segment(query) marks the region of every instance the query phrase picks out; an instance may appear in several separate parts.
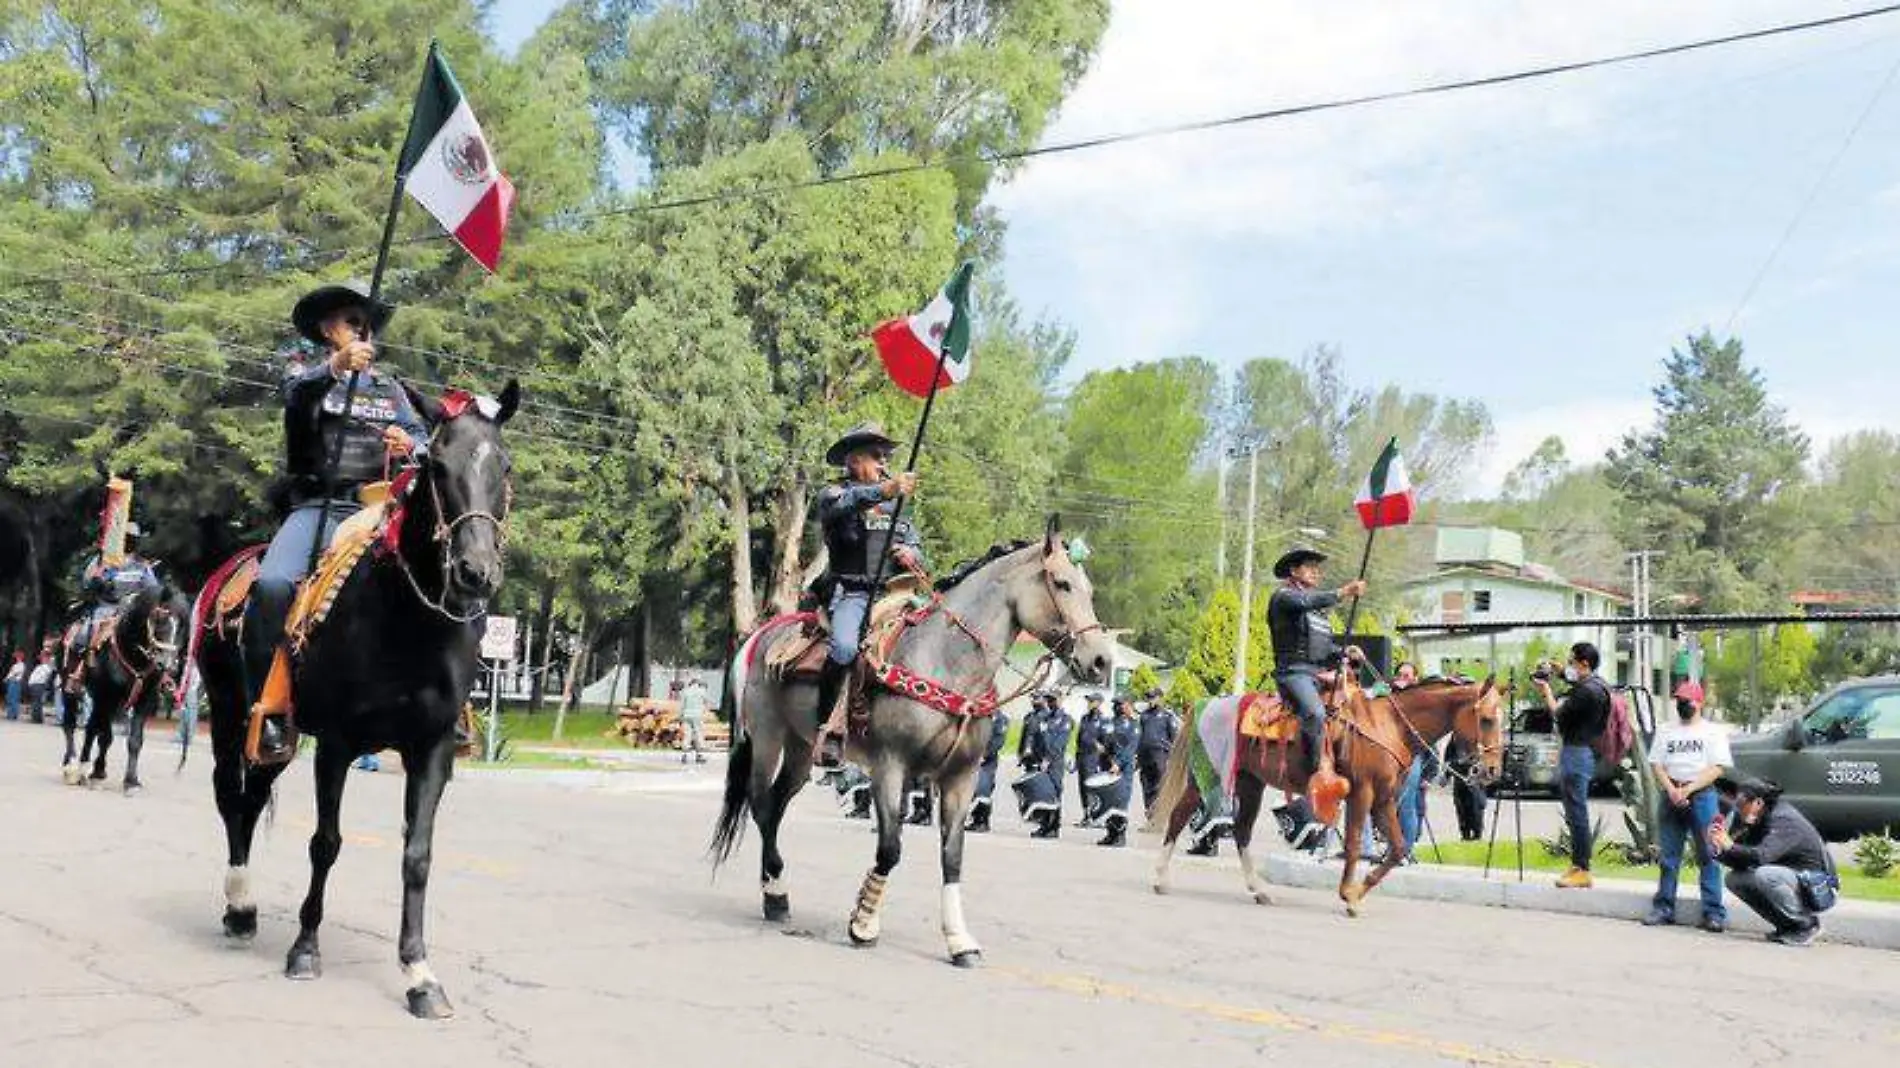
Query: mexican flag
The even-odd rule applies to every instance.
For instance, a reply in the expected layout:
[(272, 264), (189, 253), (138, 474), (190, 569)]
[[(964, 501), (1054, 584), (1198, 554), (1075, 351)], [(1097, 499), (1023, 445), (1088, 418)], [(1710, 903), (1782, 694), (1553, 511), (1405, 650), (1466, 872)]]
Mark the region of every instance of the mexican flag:
[(918, 397), (928, 397), (934, 388), (947, 388), (967, 380), (971, 369), (968, 293), (973, 264), (967, 261), (960, 265), (941, 291), (923, 310), (907, 318), (892, 320), (878, 326), (872, 334), (880, 356), (893, 382), (901, 389)]
[(1412, 518), (1415, 502), (1415, 495), (1395, 437), (1389, 441), (1375, 462), (1366, 482), (1355, 500), (1355, 505), (1362, 523), (1368, 530), (1408, 524)]
[(465, 250), (491, 272), (497, 267), (515, 188), (497, 169), (484, 134), (450, 68), (432, 42), (398, 169), (404, 178), (407, 191), (455, 237)]

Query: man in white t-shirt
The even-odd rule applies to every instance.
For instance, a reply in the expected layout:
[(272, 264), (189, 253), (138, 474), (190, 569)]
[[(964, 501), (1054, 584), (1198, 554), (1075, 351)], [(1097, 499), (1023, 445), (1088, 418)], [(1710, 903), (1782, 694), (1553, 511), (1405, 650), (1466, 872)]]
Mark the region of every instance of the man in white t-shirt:
[(1650, 770), (1664, 793), (1658, 805), (1659, 884), (1645, 926), (1674, 924), (1676, 896), (1685, 836), (1694, 846), (1700, 874), (1699, 883), (1702, 908), (1701, 929), (1720, 934), (1727, 926), (1722, 870), (1709, 853), (1708, 830), (1719, 820), (1719, 804), (1714, 784), (1733, 765), (1727, 730), (1702, 718), (1703, 690), (1697, 682), (1687, 680), (1678, 686), (1673, 696), (1678, 721), (1659, 724), (1650, 748)]

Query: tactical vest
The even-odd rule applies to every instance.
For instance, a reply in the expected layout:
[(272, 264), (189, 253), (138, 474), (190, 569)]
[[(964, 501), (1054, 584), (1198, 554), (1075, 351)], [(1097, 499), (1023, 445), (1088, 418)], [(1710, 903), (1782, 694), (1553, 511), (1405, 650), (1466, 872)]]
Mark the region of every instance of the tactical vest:
[(1282, 587), (1273, 593), (1268, 608), (1269, 625), (1278, 671), (1317, 670), (1330, 666), (1337, 654), (1337, 650), (1327, 612), (1332, 600), (1325, 606), (1309, 610), (1301, 607), (1287, 588)]
[(287, 409), (285, 423), (289, 472), (293, 479), (293, 497), (297, 504), (322, 497), (322, 473), (329, 454), (341, 443), (332, 494), (339, 498), (351, 497), (361, 485), (383, 479), (385, 467), (384, 429), (393, 424), (420, 422), (396, 379), (378, 371), (363, 372), (350, 408), (351, 419), (344, 416), (347, 379), (333, 384), (319, 405), (313, 425)]
[[(893, 530), (892, 518), (896, 510), (896, 501), (884, 501), (860, 510), (844, 521), (826, 526), (825, 535), (830, 570), (846, 587), (868, 588), (876, 565), (893, 547), (915, 543), (914, 529), (908, 518), (900, 519)], [(842, 488), (855, 488), (861, 484), (846, 483), (828, 489), (827, 493)], [(886, 565), (885, 578), (891, 577), (893, 569)]]

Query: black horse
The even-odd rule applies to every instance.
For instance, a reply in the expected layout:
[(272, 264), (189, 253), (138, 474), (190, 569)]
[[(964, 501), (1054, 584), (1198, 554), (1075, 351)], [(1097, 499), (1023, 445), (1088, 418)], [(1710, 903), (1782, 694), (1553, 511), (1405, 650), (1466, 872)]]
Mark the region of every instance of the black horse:
[(99, 625), (104, 632), (90, 649), (72, 650), (69, 656), (84, 659), (84, 688), (92, 709), (76, 760), (74, 741), (78, 718), (79, 695), (69, 693), (61, 721), (65, 743), (62, 771), (68, 784), (80, 784), (86, 762), (94, 764), (87, 780), (102, 781), (107, 777), (106, 761), (116, 721), (129, 714), (124, 791), (129, 795), (143, 788), (137, 770), (147, 721), (169, 689), (179, 663), (190, 606), (183, 594), (168, 584), (156, 589), (142, 590), (130, 599), (115, 619)]
[[(454, 764), (457, 718), (478, 675), (480, 627), (486, 604), (501, 582), (511, 466), (499, 430), (516, 410), (521, 390), (512, 380), (495, 401), (453, 393), (439, 403), (410, 391), (411, 401), (433, 429), (426, 458), (396, 502), (405, 512), (394, 551), (373, 547), (342, 586), (327, 621), (310, 636), (297, 661), (292, 687), (297, 727), (317, 740), (313, 759), (318, 821), (310, 843), (311, 879), (300, 912), (300, 931), (287, 956), (286, 977), (311, 980), (322, 974), (318, 940), (327, 876), (341, 849), (340, 806), (349, 766), (361, 755), (391, 748), (400, 754), (405, 772), (402, 918), (398, 955), (406, 973), (408, 1010), (420, 1018), (445, 1018), (454, 1012), (427, 960), (423, 918), (437, 808)], [(246, 940), (257, 933), (257, 908), (250, 895), (247, 866), (254, 830), (283, 766), (249, 766), (243, 754), (250, 696), (240, 636), (206, 630), (197, 656), (211, 719), (215, 795), (228, 837), (225, 932)]]

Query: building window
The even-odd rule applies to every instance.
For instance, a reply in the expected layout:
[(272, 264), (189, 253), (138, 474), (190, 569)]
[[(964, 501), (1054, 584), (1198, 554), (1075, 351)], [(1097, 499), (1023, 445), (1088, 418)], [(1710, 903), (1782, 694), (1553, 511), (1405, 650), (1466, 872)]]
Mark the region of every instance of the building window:
[(1490, 590), (1475, 590), (1472, 595), (1472, 605), (1474, 613), (1485, 613), (1490, 611), (1492, 595)]
[(1586, 613), (1586, 601), (1584, 593), (1575, 593), (1573, 596), (1573, 615), (1581, 617)]

